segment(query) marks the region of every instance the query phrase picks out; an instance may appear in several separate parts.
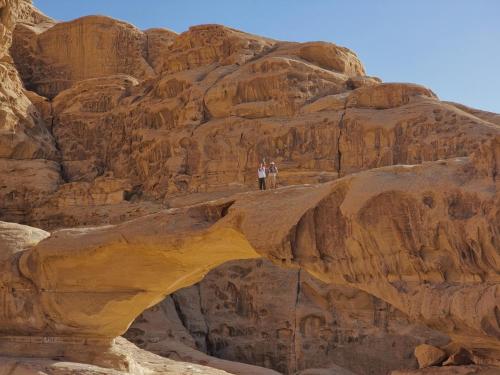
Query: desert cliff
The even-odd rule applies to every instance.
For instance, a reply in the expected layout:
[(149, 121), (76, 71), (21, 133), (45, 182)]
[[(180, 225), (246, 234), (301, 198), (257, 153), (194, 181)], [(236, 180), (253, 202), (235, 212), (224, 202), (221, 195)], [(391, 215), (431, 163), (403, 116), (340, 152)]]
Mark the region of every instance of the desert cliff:
[[(500, 170), (500, 115), (440, 100), (432, 90), (414, 83), (386, 83), (368, 75), (354, 51), (331, 43), (278, 41), (218, 25), (199, 25), (179, 34), (166, 29), (139, 30), (132, 25), (103, 16), (87, 16), (68, 22), (57, 22), (39, 12), (27, 0), (3, 0), (0, 9), (0, 374), (224, 374), (486, 374), (500, 374), (500, 198), (497, 193)], [(279, 163), (279, 190), (256, 191), (256, 167), (262, 159)]]

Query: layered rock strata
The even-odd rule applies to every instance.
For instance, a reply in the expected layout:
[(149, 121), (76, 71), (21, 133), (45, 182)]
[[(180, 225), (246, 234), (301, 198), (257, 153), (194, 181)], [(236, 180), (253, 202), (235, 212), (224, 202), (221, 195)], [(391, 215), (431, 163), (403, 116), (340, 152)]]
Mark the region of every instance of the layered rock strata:
[[(58, 231), (38, 245), (3, 263), (4, 289), (11, 290), (14, 285), (22, 285), (22, 295), (4, 293), (5, 310), (1, 330), (3, 334), (18, 335), (113, 337), (123, 333), (136, 315), (168, 293), (199, 280), (209, 269), (227, 260), (255, 257), (257, 252), (282, 265), (299, 265), (320, 279), (361, 289), (388, 302), (410, 317), (449, 335), (453, 340), (485, 355), (498, 350), (496, 311), (498, 310), (496, 264), (499, 205), (494, 179), (476, 168), (466, 157), (426, 164), (419, 166), (398, 166), (369, 171), (331, 183), (282, 189), (265, 193), (249, 193), (204, 205), (162, 212), (116, 226)], [(271, 198), (267, 207), (254, 204), (257, 195)], [(22, 307), (25, 312), (13, 311), (14, 306)], [(474, 251), (480, 251), (483, 257), (477, 258)], [(109, 270), (110, 262), (117, 266)]]
[[(11, 51), (26, 88), (37, 91), (27, 93), (41, 121), (50, 132), (48, 140), (59, 149), (50, 156), (36, 156), (47, 159), (47, 183), (51, 190), (38, 190), (38, 178), (23, 182), (24, 194), (9, 185), (2, 191), (2, 219), (36, 224), (48, 228), (71, 226), (64, 209), (55, 210), (51, 194), (65, 183), (91, 183), (99, 176), (110, 176), (129, 185), (128, 197), (169, 202), (172, 197), (233, 189), (247, 189), (255, 184), (255, 167), (261, 159), (277, 161), (281, 168), (280, 185), (323, 182), (357, 171), (393, 164), (414, 164), (437, 159), (468, 155), (499, 130), (492, 116), (439, 101), (433, 92), (419, 85), (383, 83), (366, 75), (361, 63), (351, 50), (328, 43), (297, 43), (276, 41), (217, 25), (196, 26), (179, 35), (164, 29), (140, 31), (130, 25), (104, 17), (87, 17), (55, 25), (49, 21), (25, 17), (17, 24)], [(20, 197), (28, 195), (41, 196), (28, 202)], [(59, 169), (59, 177), (52, 174)]]
[[(277, 41), (217, 25), (194, 26), (180, 35), (162, 28), (143, 31), (125, 23), (99, 15), (59, 24), (35, 10), (27, 0), (3, 0), (0, 9), (0, 220), (36, 225), (53, 233), (13, 224), (0, 225), (1, 352), (5, 354), (59, 356), (127, 372), (142, 371), (129, 366), (112, 342), (142, 310), (162, 300), (165, 295), (200, 280), (209, 270), (228, 260), (265, 256), (281, 266), (301, 267), (327, 283), (333, 282), (392, 306), (394, 324), (405, 319), (424, 324), (450, 337), (455, 349), (463, 348), (483, 370), (473, 365), (420, 371), (491, 371), (484, 366), (498, 366), (499, 334), (498, 277), (499, 221), (497, 188), (500, 159), (500, 132), (498, 115), (439, 100), (431, 90), (415, 84), (385, 83), (368, 75), (353, 51), (327, 42), (298, 43)], [(281, 186), (341, 180), (320, 185), (284, 188), (274, 192), (232, 195), (252, 188), (255, 182), (255, 166), (263, 159), (279, 162)], [(312, 349), (296, 361), (300, 339), (294, 338), (294, 351), (278, 369), (298, 370), (317, 361)], [(346, 353), (329, 364), (331, 371), (350, 372), (335, 366), (346, 361)], [(35, 371), (74, 371), (38, 363)], [(198, 353), (181, 355), (212, 364), (219, 363)], [(62, 230), (54, 229), (102, 224), (111, 226)], [(244, 357), (221, 347), (215, 354)], [(447, 351), (449, 365), (457, 364), (459, 356)], [(246, 361), (267, 365), (266, 359)], [(101, 356), (88, 343), (97, 343)], [(226, 197), (196, 206), (190, 204)]]
[(214, 356), (228, 360), (255, 364), (276, 370), (283, 374), (292, 374), (314, 368), (333, 369), (338, 366), (358, 374), (386, 374), (396, 369), (417, 367), (413, 354), (416, 345), (425, 342), (440, 346), (447, 344), (450, 340), (444, 335), (408, 321), (407, 317), (389, 304), (362, 291), (349, 287), (322, 283), (303, 270), (277, 267), (267, 260), (253, 260), (228, 262), (212, 271), (199, 283), (192, 287), (175, 292), (161, 303), (147, 310), (137, 318), (124, 336), (142, 348), (167, 357), (173, 357), (172, 341), (176, 341)]

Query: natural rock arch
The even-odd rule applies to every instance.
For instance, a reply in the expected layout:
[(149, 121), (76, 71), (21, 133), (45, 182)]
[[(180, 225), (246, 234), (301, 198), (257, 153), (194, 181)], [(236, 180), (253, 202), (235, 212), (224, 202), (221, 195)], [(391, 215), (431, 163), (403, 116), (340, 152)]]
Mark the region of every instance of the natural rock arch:
[[(470, 347), (499, 350), (499, 294), (498, 263), (499, 204), (495, 179), (483, 173), (466, 157), (414, 166), (397, 166), (368, 171), (326, 184), (299, 186), (264, 192), (246, 193), (196, 206), (165, 211), (113, 226), (57, 231), (34, 247), (14, 253), (2, 266), (2, 334), (12, 336), (64, 337), (109, 340), (123, 333), (138, 314), (170, 293), (200, 280), (207, 271), (228, 260), (253, 258), (262, 255), (284, 266), (301, 266), (323, 281), (346, 284), (364, 290), (390, 303), (416, 320), (449, 334), (453, 339)], [(265, 207), (258, 204), (262, 197), (267, 198)], [(0, 350), (10, 350), (4, 343)]]

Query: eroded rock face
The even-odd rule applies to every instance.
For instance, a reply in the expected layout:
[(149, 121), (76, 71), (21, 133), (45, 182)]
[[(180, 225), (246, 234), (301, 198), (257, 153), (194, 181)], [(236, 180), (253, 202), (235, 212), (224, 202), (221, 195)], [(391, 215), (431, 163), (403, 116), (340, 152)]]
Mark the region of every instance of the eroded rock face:
[(60, 181), (58, 172), (59, 166), (54, 160), (58, 156), (54, 141), (48, 129), (43, 114), (33, 105), (23, 87), (20, 78), (9, 54), (9, 49), (16, 20), (42, 20), (42, 16), (31, 8), (31, 1), (20, 1), (10, 0), (0, 2), (0, 155), (0, 217), (5, 220), (22, 221), (29, 207), (36, 205), (43, 196), (55, 191)]
[(8, 159), (0, 159), (0, 170), (3, 176), (2, 183), (0, 187), (0, 198), (2, 201), (2, 218), (8, 220), (20, 222), (24, 222), (26, 215), (26, 211), (32, 207), (36, 207), (40, 202), (45, 202), (48, 196), (56, 192), (61, 184), (60, 171), (60, 167), (56, 162), (43, 159), (24, 160)]
[(212, 271), (196, 286), (176, 292), (163, 302), (140, 315), (125, 335), (140, 347), (168, 357), (170, 342), (175, 339), (216, 357), (273, 368), (281, 373), (293, 375), (297, 371), (312, 368), (331, 368), (339, 366), (359, 374), (387, 374), (390, 370), (415, 367), (413, 348), (420, 342), (432, 342), (437, 345), (447, 344), (448, 339), (444, 336), (420, 326), (409, 323), (406, 317), (388, 304), (354, 288), (323, 284), (302, 270), (289, 270), (278, 268), (267, 260), (231, 261)]
[(33, 17), (31, 12), (30, 1), (4, 0), (0, 5), (0, 79), (2, 83), (0, 89), (0, 158), (28, 159), (53, 157), (55, 151), (53, 141), (37, 111), (24, 93), (22, 84), (17, 71), (9, 54), (9, 49), (12, 38), (12, 32), (16, 21)]
[(190, 27), (189, 30), (181, 34), (172, 40), (168, 50), (163, 53), (163, 56), (159, 57), (154, 64), (156, 71), (172, 73), (195, 69), (201, 67), (206, 67), (215, 64), (219, 64), (223, 66), (230, 65), (242, 65), (250, 59), (269, 49), (274, 45), (275, 41), (265, 38), (248, 34), (243, 32), (220, 25), (202, 25)]
[[(127, 179), (148, 196), (162, 198), (170, 195), (222, 190), (230, 183), (250, 186), (255, 184), (255, 167), (262, 158), (276, 161), (284, 172), (280, 177), (282, 184), (316, 182), (310, 177), (329, 172), (330, 178), (366, 169), (395, 164), (413, 164), (458, 156), (467, 156), (498, 131), (497, 127), (428, 96), (417, 95), (406, 105), (380, 110), (365, 107), (331, 108), (312, 111), (314, 104), (307, 104), (308, 113), (297, 114), (284, 120), (276, 115), (293, 115), (307, 99), (290, 93), (286, 87), (295, 90), (298, 86), (287, 81), (259, 98), (226, 101), (212, 92), (229, 93), (230, 88), (219, 88), (227, 82), (232, 85), (245, 66), (221, 80), (204, 95), (204, 90), (217, 78), (209, 74), (200, 85), (183, 73), (165, 77), (158, 81), (143, 99), (136, 100), (143, 87), (121, 77), (81, 82), (54, 99), (54, 133), (65, 159), (62, 163), (65, 175), (70, 180), (90, 180), (110, 170), (116, 177)], [(290, 94), (295, 104), (280, 99), (276, 105), (267, 99)], [(262, 78), (263, 84), (268, 85), (273, 79)], [(213, 115), (223, 117), (208, 121)], [(260, 78), (252, 73), (252, 81)]]
[[(54, 159), (61, 164), (59, 185), (65, 182), (90, 182), (99, 176), (111, 175), (128, 183), (135, 195), (150, 200), (168, 201), (174, 196), (227, 190), (228, 183), (245, 190), (255, 185), (255, 166), (263, 159), (276, 161), (281, 168), (280, 185), (323, 182), (357, 171), (393, 164), (414, 164), (437, 159), (469, 155), (499, 131), (495, 122), (476, 111), (466, 111), (439, 101), (431, 90), (417, 85), (381, 83), (379, 79), (366, 76), (362, 64), (352, 51), (334, 44), (318, 42), (304, 43), (281, 42), (217, 25), (196, 26), (179, 35), (166, 29), (153, 29), (142, 32), (130, 25), (104, 17), (88, 17), (55, 25), (52, 20), (31, 18), (17, 24), (11, 50), (26, 87), (53, 99), (49, 100), (30, 92), (28, 96), (43, 123), (47, 124), (60, 154)], [(3, 215), (3, 219), (63, 227), (69, 222), (61, 211), (59, 223), (54, 217), (53, 201), (46, 199), (26, 207), (24, 217)], [(14, 206), (22, 212), (23, 202), (13, 202)]]
[(381, 85), (362, 87), (355, 90), (348, 98), (346, 102), (347, 107), (363, 108), (386, 109), (398, 107), (408, 103), (416, 97), (438, 98), (431, 90), (421, 86), (409, 84), (379, 84)]
[[(367, 75), (353, 51), (328, 43), (298, 43), (275, 41), (218, 25), (198, 25), (179, 35), (166, 29), (139, 30), (123, 22), (93, 16), (58, 24), (33, 9), (28, 1), (7, 0), (0, 3), (0, 195), (0, 219), (35, 225), (48, 229), (113, 223), (108, 227), (52, 231), (52, 235), (35, 246), (45, 233), (5, 224), (0, 235), (10, 240), (1, 262), (1, 334), (108, 340), (124, 332), (137, 314), (179, 288), (193, 284), (214, 267), (227, 260), (256, 257), (258, 253), (283, 266), (299, 266), (324, 281), (356, 289), (355, 309), (367, 312), (353, 337), (372, 332), (382, 348), (390, 342), (392, 333), (404, 321), (424, 323), (469, 349), (476, 363), (498, 364), (498, 255), (499, 221), (497, 189), (500, 163), (500, 130), (497, 115), (438, 100), (431, 90), (417, 85), (385, 83)], [(279, 350), (271, 356), (252, 349), (242, 354), (232, 347), (211, 348), (215, 354), (294, 371), (321, 361), (333, 371), (366, 371), (367, 363), (347, 359), (356, 346), (336, 347), (337, 358), (324, 358), (326, 348), (337, 339), (334, 313), (351, 317), (352, 310), (331, 311), (338, 298), (315, 298), (309, 307), (314, 309), (312, 322), (291, 329), (284, 322), (303, 315), (277, 311), (275, 315), (287, 331), (277, 338)], [(253, 188), (257, 163), (262, 159), (278, 161), (280, 186), (341, 180), (317, 186), (294, 187), (261, 194), (243, 194), (194, 207), (185, 206)], [(193, 308), (184, 343), (210, 351), (198, 329), (203, 326)], [(231, 335), (230, 327), (222, 328), (214, 313), (213, 331), (205, 324), (207, 335), (216, 343)], [(241, 322), (262, 319), (245, 304), (227, 308), (228, 318), (234, 310), (244, 315)], [(253, 294), (213, 282), (213, 286), (246, 301)], [(368, 315), (387, 308), (388, 327), (368, 320)], [(395, 341), (400, 354), (409, 351), (409, 334)], [(395, 368), (378, 352), (376, 362), (379, 370)], [(299, 272), (291, 271), (277, 281), (263, 274), (261, 283), (279, 283)], [(260, 329), (246, 332), (253, 339), (269, 327), (254, 325)], [(207, 313), (216, 310), (216, 299), (206, 299)], [(364, 172), (353, 177), (349, 174), (397, 164), (407, 165)], [(9, 340), (2, 342), (2, 350), (15, 350)], [(295, 289), (283, 299), (292, 306)], [(315, 293), (331, 295), (321, 287), (314, 287)], [(205, 361), (200, 353), (183, 355)], [(372, 340), (354, 343), (369, 346)], [(165, 211), (169, 205), (180, 208)]]
[[(411, 167), (399, 166), (368, 171), (327, 184), (238, 195), (233, 198), (191, 208), (170, 210), (117, 226), (89, 229), (59, 231), (24, 253), (13, 263), (4, 261), (5, 287), (17, 282), (17, 269), (38, 288), (27, 288), (23, 297), (4, 295), (17, 301), (17, 307), (29, 296), (32, 308), (26, 315), (4, 316), (1, 329), (4, 334), (75, 335), (113, 337), (124, 332), (135, 315), (147, 306), (157, 302), (165, 294), (197, 281), (211, 268), (227, 260), (256, 256), (254, 250), (282, 265), (297, 264), (322, 280), (351, 286), (368, 292), (392, 304), (411, 318), (443, 332), (464, 345), (498, 350), (496, 311), (498, 307), (495, 260), (498, 236), (498, 200), (493, 179), (478, 173), (470, 161), (463, 158)], [(257, 193), (260, 197), (273, 196), (266, 207), (254, 204)], [(474, 249), (485, 254), (481, 261), (471, 255)], [(373, 263), (371, 254), (375, 251), (380, 253), (379, 263)], [(79, 304), (82, 292), (88, 296), (84, 306)], [(118, 266), (105, 271), (110, 262)], [(165, 275), (165, 267), (173, 269)], [(178, 271), (171, 267), (179, 263)], [(128, 278), (119, 277), (125, 271)], [(129, 271), (137, 270), (133, 277)], [(101, 292), (90, 298), (96, 290)]]
[(147, 41), (144, 34), (130, 25), (107, 17), (99, 16), (87, 16), (74, 21), (56, 24), (44, 30), (36, 27), (25, 25), (19, 25), (16, 34), (17, 38), (13, 50), (13, 56), (27, 88), (49, 98), (70, 87), (75, 82), (86, 79), (106, 76), (120, 73), (132, 75), (143, 79), (153, 76), (153, 70), (146, 61), (147, 53)]
[(433, 367), (424, 369), (416, 370), (403, 370), (395, 371), (391, 372), (391, 375), (474, 375), (494, 375), (498, 372), (498, 368), (487, 366), (460, 366), (438, 367)]

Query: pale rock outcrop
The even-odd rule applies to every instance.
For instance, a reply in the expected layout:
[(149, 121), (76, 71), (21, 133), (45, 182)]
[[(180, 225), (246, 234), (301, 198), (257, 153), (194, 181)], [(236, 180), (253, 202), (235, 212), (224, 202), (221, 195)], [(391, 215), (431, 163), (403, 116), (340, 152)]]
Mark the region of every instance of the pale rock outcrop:
[[(364, 75), (364, 69), (359, 61), (351, 51), (326, 43), (279, 43), (273, 51), (235, 71), (226, 75), (206, 93), (205, 102), (210, 115), (217, 118), (232, 116), (251, 118), (257, 118), (275, 116), (293, 116), (303, 104), (312, 99), (329, 94), (338, 94), (349, 90), (350, 75)], [(336, 60), (328, 59), (329, 55), (336, 55)]]
[[(400, 107), (408, 104), (421, 98), (437, 99), (437, 96), (430, 90), (422, 86), (411, 84), (374, 82), (370, 84), (364, 83), (360, 88), (339, 94), (323, 96), (302, 108), (302, 112), (307, 113), (331, 110), (333, 111), (342, 110), (349, 108), (367, 108), (380, 110)], [(352, 79), (348, 80), (349, 85)]]
[(325, 69), (334, 71), (345, 74), (349, 76), (365, 76), (365, 71), (363, 66), (355, 54), (347, 48), (324, 42), (310, 42), (301, 44), (297, 52), (294, 51), (297, 56), (318, 66)]
[[(78, 351), (74, 351), (74, 360), (68, 359), (62, 361), (57, 359), (0, 357), (0, 373), (12, 375), (136, 375), (140, 374), (163, 375), (190, 375), (195, 374), (218, 375), (229, 375), (229, 373), (222, 370), (196, 364), (170, 360), (139, 349), (135, 346), (122, 338), (117, 338), (110, 348), (103, 349), (97, 345), (94, 355), (91, 359), (85, 358), (86, 362), (82, 362), (82, 357), (78, 357)], [(233, 368), (238, 372), (238, 364), (233, 364)], [(97, 364), (88, 364), (93, 362)]]
[(161, 356), (177, 361), (199, 364), (215, 369), (219, 369), (232, 374), (243, 375), (280, 375), (280, 373), (271, 369), (248, 364), (230, 361), (207, 355), (183, 344), (176, 342), (173, 340), (168, 340), (162, 348)]
[(35, 228), (7, 222), (0, 222), (0, 261), (4, 261), (8, 259), (13, 255), (34, 246), (44, 239), (50, 236), (48, 232)]

